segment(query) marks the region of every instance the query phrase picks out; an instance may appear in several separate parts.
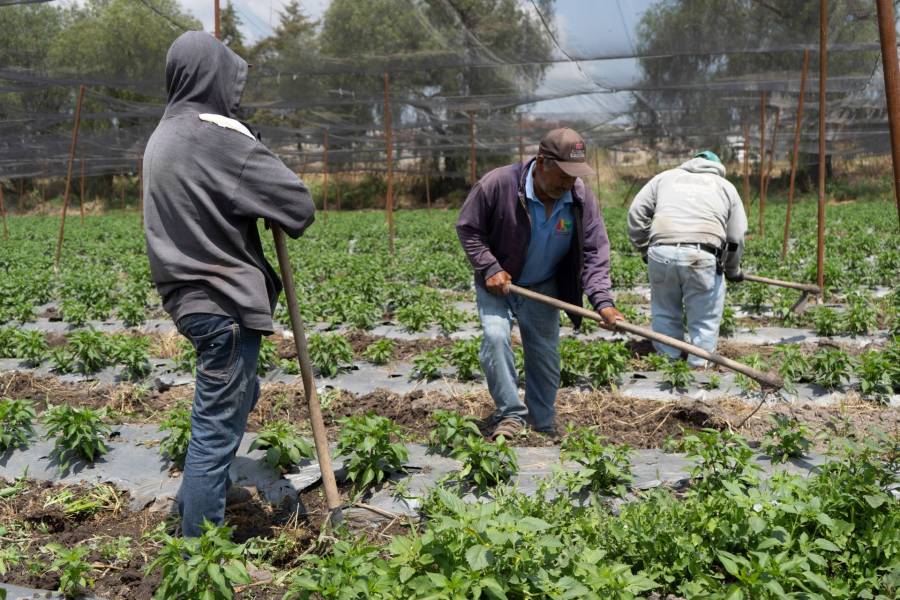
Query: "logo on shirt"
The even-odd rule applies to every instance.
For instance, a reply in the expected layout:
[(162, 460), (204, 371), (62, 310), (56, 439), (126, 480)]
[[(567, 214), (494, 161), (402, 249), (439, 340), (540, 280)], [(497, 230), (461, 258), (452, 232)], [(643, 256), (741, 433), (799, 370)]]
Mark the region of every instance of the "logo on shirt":
[(557, 222), (554, 229), (556, 234), (570, 234), (572, 226), (572, 221), (560, 217)]

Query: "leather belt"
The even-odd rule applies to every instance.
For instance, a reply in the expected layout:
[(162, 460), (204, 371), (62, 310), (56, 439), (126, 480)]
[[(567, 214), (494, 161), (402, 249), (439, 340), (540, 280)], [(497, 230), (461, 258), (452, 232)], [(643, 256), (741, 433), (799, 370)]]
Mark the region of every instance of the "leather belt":
[(677, 243), (659, 243), (654, 245), (663, 246), (692, 247), (712, 254), (718, 259), (722, 254), (722, 249), (713, 245), (702, 243), (695, 243), (679, 242)]

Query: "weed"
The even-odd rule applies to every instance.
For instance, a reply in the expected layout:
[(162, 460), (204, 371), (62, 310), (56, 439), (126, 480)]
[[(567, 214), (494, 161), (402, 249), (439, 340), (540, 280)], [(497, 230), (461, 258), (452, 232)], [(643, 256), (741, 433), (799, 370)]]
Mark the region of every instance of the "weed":
[(168, 432), (161, 440), (159, 448), (161, 453), (169, 458), (179, 469), (183, 469), (186, 456), (191, 437), (191, 408), (176, 406), (168, 412), (160, 425), (160, 432)]
[(702, 385), (705, 390), (715, 390), (721, 388), (721, 378), (717, 373), (712, 373), (708, 375), (707, 382)]
[(352, 348), (347, 340), (339, 334), (312, 334), (309, 338), (309, 352), (312, 363), (319, 371), (323, 377), (333, 378), (347, 367), (353, 360)]
[(336, 453), (347, 458), (345, 465), (348, 477), (353, 482), (356, 490), (361, 490), (372, 484), (380, 483), (391, 473), (399, 470), (408, 459), (407, 449), (402, 444), (393, 442), (393, 438), (401, 438), (400, 428), (387, 418), (371, 414), (343, 418), (340, 420), (341, 430), (337, 444)]
[(70, 488), (65, 488), (45, 501), (44, 508), (48, 508), (56, 506), (62, 509), (65, 514), (84, 518), (102, 511), (106, 512), (117, 513), (122, 509), (124, 501), (122, 496), (112, 485), (105, 483), (95, 485), (85, 494), (77, 494)]
[(462, 447), (467, 437), (481, 435), (473, 417), (461, 414), (455, 411), (448, 411), (441, 410), (433, 412), (432, 417), (436, 424), (435, 428), (430, 431), (428, 438), (428, 444), (430, 451), (443, 454), (451, 454), (457, 449)]
[(626, 445), (617, 446), (605, 443), (604, 438), (587, 428), (570, 428), (561, 445), (561, 459), (575, 461), (581, 467), (568, 482), (571, 491), (578, 492), (586, 489), (594, 493), (607, 494), (613, 493), (618, 496), (624, 496), (626, 484), (632, 481), (629, 455), (631, 449)]
[(310, 459), (315, 457), (315, 452), (311, 443), (302, 437), (294, 425), (286, 421), (279, 420), (266, 424), (260, 431), (257, 437), (250, 445), (250, 450), (260, 449), (266, 451), (266, 462), (274, 469), (286, 472), (298, 464), (304, 459)]
[(33, 435), (33, 422), (36, 417), (36, 413), (32, 402), (28, 400), (3, 397), (0, 401), (0, 453), (10, 449), (20, 448), (26, 446), (29, 438)]
[(772, 415), (773, 427), (764, 434), (763, 450), (775, 461), (785, 462), (790, 458), (800, 458), (804, 456), (811, 445), (809, 437), (812, 433), (807, 426), (796, 419), (779, 415)]
[(52, 455), (59, 463), (61, 471), (65, 472), (74, 458), (81, 458), (91, 463), (109, 451), (103, 438), (110, 433), (110, 427), (105, 422), (105, 412), (93, 410), (89, 408), (80, 408), (64, 405), (49, 407), (42, 417), (46, 429), (46, 439), (56, 438)]
[(363, 352), (363, 356), (374, 364), (379, 365), (387, 364), (392, 359), (395, 347), (394, 341), (386, 338), (382, 338), (368, 345)]

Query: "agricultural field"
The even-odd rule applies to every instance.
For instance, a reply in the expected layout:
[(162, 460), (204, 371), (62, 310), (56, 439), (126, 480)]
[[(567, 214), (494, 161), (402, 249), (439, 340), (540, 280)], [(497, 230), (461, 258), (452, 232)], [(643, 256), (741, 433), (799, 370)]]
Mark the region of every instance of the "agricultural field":
[[(528, 432), (513, 440), (487, 443), (479, 430), (492, 407), (478, 363), (479, 332), (470, 270), (454, 233), (455, 210), (409, 210), (396, 213), (396, 252), (391, 255), (382, 212), (331, 213), (288, 247), (345, 507), (343, 525), (327, 525), (287, 311), (280, 305), (275, 317), (282, 329), (263, 341), (259, 369), (264, 387), (240, 453), (239, 481), (257, 486), (258, 495), (228, 509), (228, 527), (210, 528), (199, 540), (181, 540), (169, 515), (189, 435), (194, 349), (174, 331), (152, 286), (137, 213), (119, 212), (69, 222), (59, 273), (52, 268), (57, 218), (21, 215), (10, 220), (10, 240), (0, 242), (0, 476), (0, 578), (9, 585), (106, 598), (557, 598), (894, 598), (900, 589), (900, 243), (894, 206), (879, 199), (834, 202), (828, 206), (824, 302), (794, 312), (800, 293), (751, 283), (730, 284), (719, 353), (784, 378), (785, 389), (772, 393), (746, 377), (715, 369), (698, 372), (658, 357), (647, 342), (587, 324), (576, 332), (563, 314), (562, 385), (558, 402), (561, 439)], [(744, 265), (746, 273), (813, 283), (816, 275), (815, 204), (807, 198), (795, 207), (789, 251), (781, 258), (784, 205), (768, 206), (765, 237), (750, 234)], [(612, 275), (618, 308), (634, 323), (650, 323), (646, 267), (627, 241), (624, 209), (615, 201), (602, 209), (613, 248)], [(269, 231), (260, 228), (271, 262), (276, 265)]]

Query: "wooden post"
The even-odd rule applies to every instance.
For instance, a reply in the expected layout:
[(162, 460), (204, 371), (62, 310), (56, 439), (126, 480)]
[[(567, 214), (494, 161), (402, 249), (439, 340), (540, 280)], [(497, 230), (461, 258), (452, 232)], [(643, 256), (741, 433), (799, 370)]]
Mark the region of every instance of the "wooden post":
[(85, 163), (83, 153), (80, 160), (80, 189), (79, 198), (80, 210), (81, 224), (84, 225), (84, 207), (85, 185)]
[(473, 186), (477, 181), (477, 162), (475, 139), (475, 130), (474, 111), (469, 111), (470, 146), (470, 182)]
[(336, 209), (339, 213), (342, 209), (342, 192), (343, 182), (346, 178), (342, 176), (341, 177), (337, 174), (335, 175), (336, 185), (336, 202), (337, 204)]
[(522, 129), (522, 113), (518, 113), (518, 144), (519, 162), (522, 163), (524, 162), (524, 151)]
[(214, 34), (217, 39), (221, 40), (221, 27), (220, 4), (220, 0), (214, 0)]
[(745, 118), (743, 125), (744, 144), (743, 148), (744, 152), (743, 163), (743, 204), (745, 212), (745, 216), (748, 212), (748, 208), (750, 199), (750, 189), (749, 154), (750, 150), (749, 141), (749, 126)]
[(762, 218), (762, 214), (764, 210), (765, 200), (765, 134), (766, 112), (766, 91), (760, 92), (760, 133), (759, 192), (759, 219), (758, 234), (761, 238), (764, 234), (764, 226)]
[(323, 203), (324, 223), (328, 223), (328, 144), (328, 130), (326, 129), (323, 134)]
[(799, 149), (805, 91), (809, 58), (809, 50), (805, 48), (803, 56), (803, 63), (794, 136), (790, 179), (785, 223), (784, 227), (782, 251), (782, 260), (786, 259), (792, 212), (792, 207), (795, 189), (795, 181), (798, 162)]
[(18, 191), (18, 204), (21, 209), (22, 203), (22, 198), (24, 194), (24, 178), (20, 178), (19, 180)]
[(898, 224), (900, 224), (900, 65), (898, 65), (898, 56), (896, 42), (895, 19), (893, 3), (889, 0), (877, 0), (877, 5), (879, 24), (879, 30), (882, 52), (883, 75), (884, 79), (890, 131), (894, 180), (895, 201), (898, 214)]
[(7, 215), (4, 200), (4, 196), (3, 187), (0, 183), (0, 213), (2, 213), (3, 223), (4, 240), (9, 240), (9, 235), (7, 221)]
[(47, 179), (49, 176), (48, 167), (46, 161), (44, 161), (43, 166), (43, 177), (41, 185), (42, 201), (42, 208), (46, 205), (47, 199)]
[(140, 156), (137, 163), (137, 169), (139, 189), (139, 202), (140, 224), (142, 231), (144, 225), (143, 202), (144, 200), (143, 185), (142, 168), (143, 156)]
[(125, 192), (125, 177), (124, 173), (120, 175), (121, 180), (120, 191), (120, 195), (121, 207), (124, 211), (126, 207)]
[(826, 156), (825, 141), (826, 125), (825, 120), (826, 114), (827, 43), (828, 0), (820, 0), (819, 95), (819, 154), (817, 230), (817, 285), (824, 292), (825, 210), (825, 164)]
[(430, 161), (426, 164), (425, 171), (426, 199), (427, 205), (427, 209), (431, 210), (431, 203), (430, 180)]
[(65, 223), (71, 185), (71, 180), (80, 123), (80, 114), (85, 90), (85, 86), (81, 85), (79, 89), (79, 94), (76, 107), (76, 112), (68, 163), (66, 185), (65, 190), (59, 231), (56, 249), (55, 253), (54, 266), (58, 270), (64, 234)]
[(776, 107), (776, 116), (772, 134), (772, 138), (769, 153), (768, 164), (765, 182), (766, 196), (767, 198), (768, 186), (770, 185), (774, 163), (777, 140), (777, 135), (780, 122), (780, 117), (781, 109)]
[(384, 119), (386, 154), (387, 177), (386, 208), (389, 232), (389, 251), (393, 256), (394, 250), (394, 232), (393, 209), (393, 166), (392, 143), (392, 120), (389, 91), (389, 75), (386, 71), (383, 76), (384, 82)]

